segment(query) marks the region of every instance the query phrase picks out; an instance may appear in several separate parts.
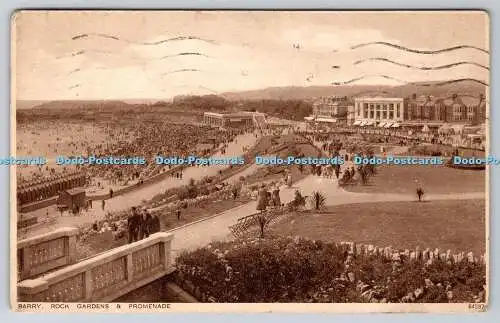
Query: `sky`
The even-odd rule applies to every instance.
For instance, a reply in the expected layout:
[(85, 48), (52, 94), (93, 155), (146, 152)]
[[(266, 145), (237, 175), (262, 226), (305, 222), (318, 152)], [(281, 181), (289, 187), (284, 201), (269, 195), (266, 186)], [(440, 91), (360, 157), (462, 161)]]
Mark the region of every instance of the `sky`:
[[(90, 99), (164, 99), (183, 94), (206, 94), (257, 89), (281, 86), (335, 86), (335, 82), (343, 82), (363, 76), (367, 77), (350, 84), (374, 84), (397, 85), (407, 82), (441, 81), (462, 78), (474, 78), (489, 84), (489, 71), (476, 65), (464, 64), (440, 70), (423, 70), (403, 67), (371, 58), (384, 58), (406, 65), (432, 67), (466, 61), (489, 67), (489, 54), (475, 49), (466, 48), (437, 54), (417, 54), (378, 44), (351, 49), (355, 45), (370, 42), (386, 42), (413, 49), (432, 51), (459, 45), (467, 45), (489, 50), (488, 17), (484, 12), (329, 12), (149, 11), (21, 11), (13, 19), (13, 68), (16, 97), (21, 100)], [(398, 80), (383, 78), (378, 75), (392, 76)]]

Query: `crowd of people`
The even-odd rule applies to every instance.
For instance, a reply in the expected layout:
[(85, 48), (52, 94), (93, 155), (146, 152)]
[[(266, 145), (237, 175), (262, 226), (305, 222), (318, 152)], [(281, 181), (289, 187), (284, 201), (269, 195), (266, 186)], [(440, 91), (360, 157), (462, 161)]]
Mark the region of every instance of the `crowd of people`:
[(410, 126), (394, 128), (381, 128), (370, 126), (365, 127), (353, 126), (338, 126), (332, 129), (327, 127), (313, 126), (310, 125), (299, 130), (303, 134), (318, 133), (326, 133), (331, 132), (342, 133), (361, 134), (367, 136), (372, 136), (381, 137), (388, 141), (400, 141), (422, 143), (438, 144), (456, 147), (484, 150), (486, 139), (485, 129), (484, 125), (480, 126), (470, 126), (445, 124), (440, 127)]
[[(159, 120), (155, 121), (138, 119), (134, 122), (117, 120), (97, 123), (61, 123), (46, 120), (18, 125), (17, 153), (24, 156), (39, 155), (47, 158), (49, 165), (18, 167), (18, 183), (28, 183), (34, 180), (49, 180), (58, 174), (77, 170), (86, 172), (92, 179), (91, 184), (125, 185), (131, 181), (144, 179), (153, 175), (153, 169), (159, 170), (153, 159), (156, 155), (168, 156), (186, 156), (190, 155), (205, 156), (222, 144), (226, 144), (233, 140), (242, 131), (236, 130), (228, 131), (199, 124), (177, 123), (171, 121)], [(148, 165), (100, 165), (96, 167), (92, 165), (53, 165), (56, 156), (92, 156), (143, 157)], [(163, 172), (167, 168), (161, 167)]]

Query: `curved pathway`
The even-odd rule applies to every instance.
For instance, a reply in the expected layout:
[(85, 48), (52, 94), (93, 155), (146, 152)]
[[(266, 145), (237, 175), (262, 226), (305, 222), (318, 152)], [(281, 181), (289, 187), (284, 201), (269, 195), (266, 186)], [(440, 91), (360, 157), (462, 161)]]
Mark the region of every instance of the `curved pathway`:
[[(191, 250), (202, 247), (213, 241), (223, 241), (233, 239), (228, 227), (236, 222), (239, 218), (256, 213), (257, 202), (253, 201), (213, 216), (209, 218), (168, 231), (174, 233), (175, 237), (172, 243), (172, 248), (174, 255), (183, 250)], [(280, 195), (282, 202), (286, 203), (291, 201), (294, 197), (294, 193), (298, 188), (304, 196), (310, 196), (313, 191), (322, 191), (326, 198), (326, 205), (336, 205), (360, 203), (386, 202), (407, 201), (416, 201), (416, 196), (412, 194), (400, 194), (356, 193), (346, 191), (339, 187), (336, 179), (330, 179), (311, 175), (294, 184), (291, 188), (284, 186), (280, 187)], [(482, 199), (485, 197), (485, 193), (479, 191), (478, 193), (446, 194), (426, 195), (424, 200)]]

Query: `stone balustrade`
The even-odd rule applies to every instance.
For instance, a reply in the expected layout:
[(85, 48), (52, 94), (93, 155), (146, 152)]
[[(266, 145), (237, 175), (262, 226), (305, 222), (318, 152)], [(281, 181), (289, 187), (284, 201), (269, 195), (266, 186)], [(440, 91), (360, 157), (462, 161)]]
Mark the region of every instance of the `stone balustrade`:
[(170, 233), (160, 232), (140, 241), (119, 247), (48, 274), (36, 279), (20, 281), (17, 286), (19, 302), (109, 302), (127, 293), (162, 277), (174, 271), (171, 259), (171, 242), (174, 236)]
[(78, 233), (78, 229), (74, 228), (61, 228), (53, 232), (46, 234), (37, 236), (19, 241), (17, 246), (18, 281), (30, 278), (60, 267), (72, 264), (76, 262), (76, 237)]

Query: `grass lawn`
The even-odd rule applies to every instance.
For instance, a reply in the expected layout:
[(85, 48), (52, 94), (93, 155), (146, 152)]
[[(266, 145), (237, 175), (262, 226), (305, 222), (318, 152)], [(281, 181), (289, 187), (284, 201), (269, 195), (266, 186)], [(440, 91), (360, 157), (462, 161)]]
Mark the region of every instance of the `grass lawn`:
[(368, 185), (349, 185), (344, 187), (347, 191), (369, 193), (406, 193), (415, 194), (416, 184), (417, 179), (426, 194), (468, 193), (471, 192), (485, 192), (485, 171), (481, 170), (466, 170), (456, 169), (444, 166), (412, 166), (384, 165), (376, 168), (377, 174), (369, 179)]
[(485, 200), (444, 200), (427, 202), (390, 202), (358, 204), (351, 204), (328, 207), (323, 213), (298, 213), (285, 221), (269, 228), (269, 232), (274, 234), (298, 236), (334, 242), (351, 241), (358, 243), (372, 244), (382, 247), (390, 246), (400, 249), (412, 249), (416, 247), (457, 251), (471, 251), (478, 255), (485, 253)]

